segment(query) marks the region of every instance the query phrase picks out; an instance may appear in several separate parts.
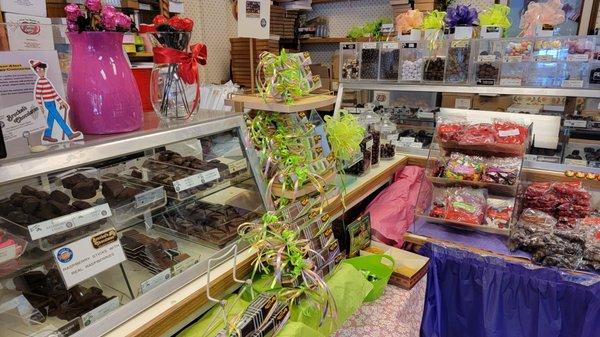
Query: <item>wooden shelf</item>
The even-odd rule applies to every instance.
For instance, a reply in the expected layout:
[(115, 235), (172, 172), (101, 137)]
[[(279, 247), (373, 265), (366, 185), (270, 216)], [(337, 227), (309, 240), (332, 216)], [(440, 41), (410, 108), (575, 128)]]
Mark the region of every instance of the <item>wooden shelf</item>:
[(231, 101), (233, 103), (236, 112), (243, 112), (243, 108), (284, 113), (292, 113), (321, 108), (334, 104), (337, 96), (321, 94), (323, 95), (311, 95), (303, 98), (297, 99), (291, 104), (287, 104), (283, 102), (278, 102), (273, 99), (267, 99), (266, 101), (261, 97), (257, 95), (236, 95), (232, 96)]
[(481, 225), (466, 223), (444, 219), (421, 215), (417, 216), (427, 222), (444, 225), (447, 226), (459, 228), (459, 229), (472, 230), (507, 236), (511, 233), (509, 228), (503, 228), (493, 227), (485, 225)]

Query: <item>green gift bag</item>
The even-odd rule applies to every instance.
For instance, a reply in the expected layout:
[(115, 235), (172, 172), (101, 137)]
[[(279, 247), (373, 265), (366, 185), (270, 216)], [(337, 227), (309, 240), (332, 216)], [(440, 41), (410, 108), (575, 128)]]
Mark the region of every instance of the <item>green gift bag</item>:
[[(378, 254), (371, 255), (361, 256), (348, 259), (343, 262), (351, 265), (360, 271), (367, 271), (378, 279), (369, 282), (374, 286), (369, 293), (364, 300), (365, 302), (372, 301), (380, 297), (392, 274), (394, 266), (394, 261), (392, 257), (388, 255)], [(381, 262), (383, 258), (384, 258), (390, 261), (392, 265), (391, 267)]]

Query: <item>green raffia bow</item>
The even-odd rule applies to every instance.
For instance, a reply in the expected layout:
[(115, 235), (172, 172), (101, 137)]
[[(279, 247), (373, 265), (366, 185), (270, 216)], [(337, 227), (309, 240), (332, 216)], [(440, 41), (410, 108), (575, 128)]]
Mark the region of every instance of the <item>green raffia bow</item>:
[(270, 97), (278, 101), (283, 101), (287, 104), (293, 103), (295, 99), (309, 95), (311, 88), (311, 79), (308, 78), (306, 70), (299, 57), (293, 57), (286, 53), (285, 49), (282, 49), (279, 56), (269, 52), (261, 52), (260, 59), (256, 73), (256, 80), (258, 92), (264, 100)]
[(424, 17), (423, 22), (422, 28), (425, 29), (442, 29), (444, 26), (444, 19), (446, 15), (446, 12), (442, 11), (434, 10), (430, 12)]
[(501, 4), (494, 4), (490, 7), (479, 14), (479, 18), (480, 26), (486, 25), (491, 26), (497, 26), (502, 28), (506, 32), (511, 25), (511, 23), (509, 19), (510, 9), (508, 6)]
[(359, 145), (364, 137), (365, 130), (359, 123), (357, 118), (350, 114), (345, 110), (340, 110), (338, 115), (334, 116), (325, 116), (325, 128), (332, 152), (337, 159), (350, 161), (360, 149)]

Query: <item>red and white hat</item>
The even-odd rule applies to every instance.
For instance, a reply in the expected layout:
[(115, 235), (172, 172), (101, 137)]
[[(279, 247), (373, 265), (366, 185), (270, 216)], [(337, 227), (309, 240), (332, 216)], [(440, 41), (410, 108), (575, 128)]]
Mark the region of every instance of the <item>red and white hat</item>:
[(37, 67), (38, 67), (45, 63), (44, 62), (37, 60), (29, 60), (29, 62), (32, 68), (35, 69)]

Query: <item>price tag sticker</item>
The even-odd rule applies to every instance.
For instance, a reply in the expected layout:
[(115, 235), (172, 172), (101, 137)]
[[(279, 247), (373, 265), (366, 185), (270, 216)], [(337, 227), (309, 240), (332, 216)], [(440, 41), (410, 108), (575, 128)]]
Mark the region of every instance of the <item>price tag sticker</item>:
[(376, 49), (377, 47), (377, 43), (375, 42), (366, 42), (362, 44), (362, 49)]
[(500, 81), (500, 85), (503, 86), (521, 86), (522, 80), (518, 78), (501, 78)]
[(373, 140), (370, 140), (366, 142), (366, 147), (367, 149), (371, 149), (372, 148), (374, 143), (373, 144)]
[(16, 258), (17, 245), (13, 244), (2, 248), (0, 248), (0, 263), (1, 263), (12, 260), (12, 259)]
[(345, 50), (353, 50), (357, 49), (355, 43), (345, 43), (347, 44), (342, 44), (342, 49)]
[(399, 140), (399, 142), (404, 143), (411, 143), (415, 142), (415, 138), (413, 137), (401, 137), (397, 140)]
[(506, 57), (506, 62), (510, 63), (517, 62), (522, 62), (523, 60), (523, 56), (521, 55), (511, 55)]
[(537, 155), (529, 154), (525, 154), (525, 159), (529, 161), (537, 161)]
[(211, 182), (220, 178), (220, 176), (219, 172), (217, 168), (215, 168), (208, 171), (206, 171), (202, 173), (203, 177), (205, 183)]
[(399, 134), (395, 133), (393, 134), (388, 134), (386, 137), (386, 139), (391, 141), (395, 140), (399, 140), (398, 139)]
[(583, 166), (587, 166), (587, 164), (588, 164), (586, 160), (581, 160), (575, 159), (565, 158), (565, 163), (570, 165)]
[(422, 149), (421, 148), (423, 147), (423, 143), (421, 142), (414, 142), (412, 143), (411, 143), (409, 147), (414, 148)]
[(112, 214), (108, 204), (103, 204), (53, 219), (27, 226), (32, 240), (40, 239), (48, 236), (77, 228), (111, 216)]
[(583, 86), (583, 80), (563, 80), (561, 84), (561, 87), (566, 88), (582, 88)]
[(493, 62), (497, 61), (497, 55), (493, 54), (489, 55), (478, 55), (478, 62)]
[(166, 269), (140, 284), (140, 291), (142, 294), (146, 293), (152, 289), (153, 289), (169, 280), (172, 276), (171, 273), (171, 269), (169, 268), (170, 269)]
[(455, 101), (455, 108), (460, 109), (470, 109), (471, 105), (471, 99), (465, 98), (456, 98)]
[(589, 55), (587, 54), (568, 54), (567, 57), (567, 61), (570, 62), (584, 62), (588, 61), (589, 57)]
[(247, 168), (247, 162), (245, 158), (229, 163), (228, 166), (228, 168), (231, 174), (245, 169)]
[(383, 49), (391, 50), (396, 49), (398, 49), (398, 43), (396, 42), (384, 42), (382, 46), (383, 46)]
[(549, 156), (537, 156), (537, 161), (551, 163), (558, 163), (560, 162), (560, 158), (559, 157)]
[(549, 62), (554, 61), (554, 56), (550, 55), (541, 55), (537, 56), (536, 60), (540, 62)]
[(120, 305), (118, 297), (114, 297), (114, 298), (91, 310), (81, 316), (81, 326), (86, 327), (90, 325), (104, 317), (111, 312), (117, 309)]
[(164, 199), (166, 195), (164, 188), (162, 186), (137, 194), (135, 197), (135, 201), (134, 208), (141, 208), (148, 205), (153, 203)]
[(420, 111), (418, 112), (417, 113), (417, 118), (424, 119), (433, 119), (434, 117), (434, 113), (432, 112), (426, 112)]
[(586, 128), (588, 123), (588, 121), (584, 120), (576, 120), (566, 119), (564, 122), (564, 126), (567, 127)]

